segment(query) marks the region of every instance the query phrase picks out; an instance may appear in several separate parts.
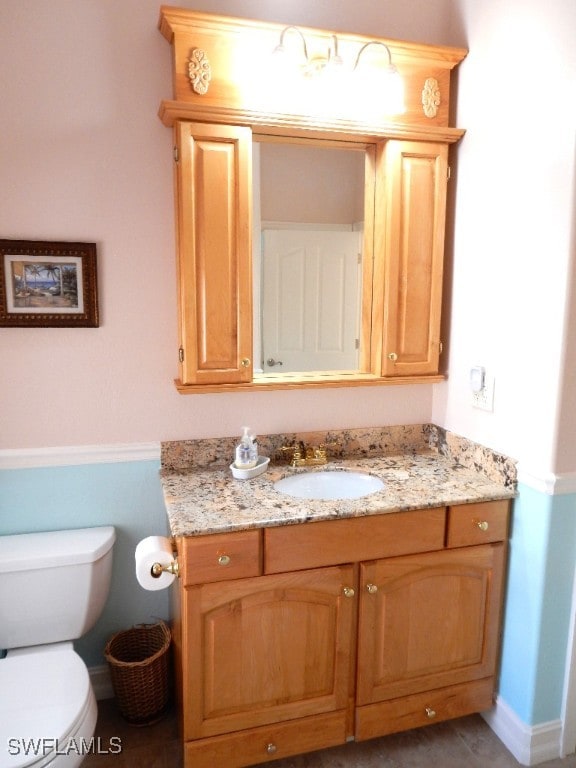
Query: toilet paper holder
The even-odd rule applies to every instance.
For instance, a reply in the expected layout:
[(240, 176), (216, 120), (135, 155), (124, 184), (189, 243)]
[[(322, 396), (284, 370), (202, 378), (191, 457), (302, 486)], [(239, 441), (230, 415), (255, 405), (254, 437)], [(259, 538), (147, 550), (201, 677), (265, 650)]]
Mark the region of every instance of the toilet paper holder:
[(177, 577), (179, 577), (179, 564), (177, 558), (174, 558), (171, 562), (167, 564), (163, 564), (159, 562), (153, 563), (150, 569), (150, 572), (153, 578), (158, 578), (165, 572), (175, 575)]

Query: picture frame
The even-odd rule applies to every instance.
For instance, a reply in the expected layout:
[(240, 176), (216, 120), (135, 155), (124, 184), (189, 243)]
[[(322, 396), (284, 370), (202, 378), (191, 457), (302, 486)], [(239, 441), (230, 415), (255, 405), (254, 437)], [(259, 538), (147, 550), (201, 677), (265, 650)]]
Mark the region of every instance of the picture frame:
[(0, 327), (98, 327), (99, 321), (97, 283), (97, 259), (95, 243), (73, 242), (59, 242), (0, 239)]

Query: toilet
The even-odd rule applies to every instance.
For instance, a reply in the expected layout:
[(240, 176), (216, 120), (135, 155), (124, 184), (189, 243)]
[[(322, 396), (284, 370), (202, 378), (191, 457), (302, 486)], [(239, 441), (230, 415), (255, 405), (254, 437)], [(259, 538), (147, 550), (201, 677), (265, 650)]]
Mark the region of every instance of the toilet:
[(75, 768), (97, 747), (93, 738), (97, 715), (96, 701), (86, 665), (74, 650), (72, 641), (91, 629), (102, 612), (110, 587), (115, 529), (110, 526), (91, 528), (0, 536), (0, 650), (8, 651), (0, 661), (0, 767), (12, 768)]

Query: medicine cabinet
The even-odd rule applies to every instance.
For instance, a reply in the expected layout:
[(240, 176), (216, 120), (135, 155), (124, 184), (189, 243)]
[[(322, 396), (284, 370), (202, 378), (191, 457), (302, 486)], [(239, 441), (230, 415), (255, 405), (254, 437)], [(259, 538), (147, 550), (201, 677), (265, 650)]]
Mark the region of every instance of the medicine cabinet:
[[(179, 319), (180, 334), (178, 391), (185, 393), (282, 388), (367, 385), (441, 380), (439, 368), (445, 220), (450, 148), (465, 132), (449, 125), (451, 72), (466, 55), (466, 50), (339, 34), (325, 30), (298, 28), (291, 43), (297, 48), (306, 39), (306, 61), (323, 69), (336, 43), (343, 62), (353, 62), (363, 48), (367, 53), (367, 70), (350, 71), (351, 64), (342, 64), (348, 78), (336, 83), (323, 72), (302, 72), (302, 63), (294, 62), (288, 75), (273, 68), (273, 52), (291, 27), (162, 7), (159, 28), (172, 47), (173, 99), (161, 102), (160, 117), (174, 132)], [(270, 221), (262, 217), (261, 159), (284, 147), (289, 153), (340, 152), (359, 158), (363, 174), (360, 208), (344, 228), (341, 221)], [(316, 245), (308, 246), (291, 237), (284, 251), (276, 247), (276, 273), (270, 279), (264, 269), (266, 231), (307, 231), (306, 244), (312, 241), (310, 231), (341, 229), (356, 233), (356, 269), (330, 238), (322, 256)], [(383, 98), (377, 74), (386, 50), (403, 84), (404, 110), (392, 113), (380, 107)], [(271, 319), (259, 311), (267, 280), (275, 281), (277, 296), (284, 295), (287, 311), (273, 319), (277, 326), (270, 335), (283, 342), (276, 347), (269, 342)], [(328, 182), (325, 194), (315, 191), (315, 199), (358, 184), (358, 173), (335, 172), (340, 183)], [(357, 302), (341, 310), (336, 297), (348, 292)], [(340, 355), (341, 347), (354, 345), (357, 355)], [(316, 255), (311, 267), (306, 254), (312, 249)], [(309, 161), (313, 175), (321, 164)], [(285, 193), (304, 197), (290, 186)]]

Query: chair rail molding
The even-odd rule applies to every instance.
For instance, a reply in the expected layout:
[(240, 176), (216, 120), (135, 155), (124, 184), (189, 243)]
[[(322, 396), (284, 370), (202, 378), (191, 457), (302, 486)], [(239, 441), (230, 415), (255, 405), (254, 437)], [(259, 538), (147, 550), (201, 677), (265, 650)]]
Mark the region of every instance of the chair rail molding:
[(145, 443), (71, 446), (18, 449), (0, 449), (0, 470), (63, 466), (160, 460), (160, 442)]
[(521, 462), (518, 465), (518, 482), (540, 492), (550, 495), (559, 495), (576, 493), (576, 471), (557, 474), (548, 471), (540, 472), (534, 468), (525, 466)]

